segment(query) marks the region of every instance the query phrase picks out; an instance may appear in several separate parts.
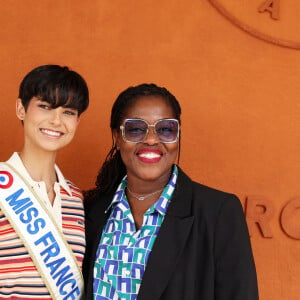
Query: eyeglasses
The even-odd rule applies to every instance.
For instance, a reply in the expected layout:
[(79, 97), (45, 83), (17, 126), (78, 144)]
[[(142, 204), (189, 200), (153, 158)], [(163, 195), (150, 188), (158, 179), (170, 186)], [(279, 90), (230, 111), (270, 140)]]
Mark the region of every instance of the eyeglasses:
[(177, 119), (163, 119), (156, 121), (152, 126), (146, 121), (142, 119), (125, 119), (124, 124), (120, 126), (120, 127), (124, 141), (134, 143), (138, 143), (144, 141), (149, 131), (149, 127), (153, 127), (154, 132), (161, 143), (173, 143), (177, 141), (179, 137), (179, 123)]

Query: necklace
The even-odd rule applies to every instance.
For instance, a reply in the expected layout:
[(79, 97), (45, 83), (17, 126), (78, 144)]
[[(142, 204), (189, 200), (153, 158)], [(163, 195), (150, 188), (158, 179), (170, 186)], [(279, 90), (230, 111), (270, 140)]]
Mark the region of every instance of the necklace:
[(126, 189), (127, 187), (127, 190), (129, 193), (130, 194), (135, 198), (138, 200), (142, 201), (157, 193), (161, 192), (163, 189), (163, 188), (149, 194), (143, 195), (144, 196), (139, 196), (135, 193), (131, 191), (128, 187), (127, 185)]

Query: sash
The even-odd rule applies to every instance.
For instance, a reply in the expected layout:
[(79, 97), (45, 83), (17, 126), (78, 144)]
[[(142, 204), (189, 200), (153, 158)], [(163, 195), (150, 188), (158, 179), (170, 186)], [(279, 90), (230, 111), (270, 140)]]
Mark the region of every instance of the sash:
[(14, 168), (6, 163), (0, 163), (0, 206), (4, 213), (24, 244), (47, 287), (52, 298), (59, 300), (83, 299), (83, 278), (75, 257), (71, 249), (67, 243), (60, 228), (58, 227), (41, 200), (28, 183)]

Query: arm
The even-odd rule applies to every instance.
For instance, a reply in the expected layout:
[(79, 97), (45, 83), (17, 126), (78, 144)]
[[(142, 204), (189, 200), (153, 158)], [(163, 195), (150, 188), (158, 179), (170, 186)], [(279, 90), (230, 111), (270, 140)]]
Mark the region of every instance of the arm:
[(216, 223), (214, 240), (215, 240), (214, 254), (215, 260), (215, 288), (215, 300), (258, 300), (258, 294), (256, 272), (250, 242), (248, 230), (245, 220), (241, 204), (237, 197), (230, 195), (223, 203), (220, 208), (218, 218)]

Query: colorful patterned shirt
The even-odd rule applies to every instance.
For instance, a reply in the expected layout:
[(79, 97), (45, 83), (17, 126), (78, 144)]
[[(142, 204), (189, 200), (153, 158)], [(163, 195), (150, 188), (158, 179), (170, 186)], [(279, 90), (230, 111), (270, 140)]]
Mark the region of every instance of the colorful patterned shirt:
[(124, 300), (136, 300), (147, 263), (150, 254), (164, 218), (176, 184), (178, 170), (175, 164), (169, 181), (158, 200), (145, 212), (142, 226), (137, 231), (128, 201), (125, 193), (125, 189), (127, 184), (127, 177), (125, 176), (118, 188), (108, 210), (111, 208), (111, 213), (104, 228), (96, 256), (96, 261), (94, 267), (94, 299), (99, 300)]

